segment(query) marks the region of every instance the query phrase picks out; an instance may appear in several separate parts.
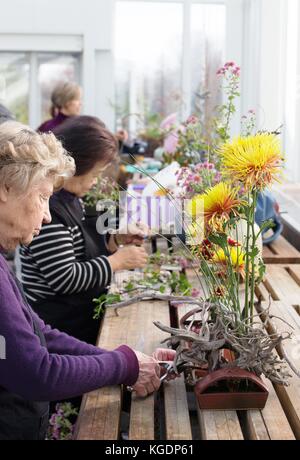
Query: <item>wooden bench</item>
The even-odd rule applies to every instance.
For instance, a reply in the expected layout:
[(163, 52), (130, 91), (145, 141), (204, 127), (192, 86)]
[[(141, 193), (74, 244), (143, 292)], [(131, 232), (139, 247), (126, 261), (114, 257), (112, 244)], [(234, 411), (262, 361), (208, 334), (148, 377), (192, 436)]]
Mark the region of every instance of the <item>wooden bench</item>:
[[(192, 388), (186, 386), (182, 377), (174, 381), (163, 384), (159, 392), (144, 399), (138, 399), (120, 386), (106, 387), (90, 393), (84, 396), (76, 428), (75, 439), (112, 440), (128, 439), (133, 440), (241, 440), (245, 439), (256, 440), (279, 440), (300, 439), (300, 380), (293, 376), (290, 387), (285, 388), (267, 383), (270, 393), (266, 406), (263, 410), (235, 411), (204, 411), (199, 409)], [(149, 354), (157, 348), (166, 335), (153, 325), (154, 319), (168, 325), (172, 321), (174, 326), (174, 307), (170, 307), (167, 303), (148, 300), (119, 310), (119, 316), (110, 308), (106, 311), (98, 341), (99, 346), (112, 350), (122, 343)], [(264, 307), (268, 303), (269, 295), (273, 298), (272, 311), (293, 325), (300, 338), (300, 322), (297, 306), (300, 301), (300, 266), (272, 265), (268, 267), (266, 280), (257, 291), (257, 295), (262, 297)], [(191, 269), (186, 272), (191, 282), (195, 287), (199, 287), (196, 275)], [(176, 306), (178, 320), (191, 306)], [(295, 344), (289, 342), (286, 348), (293, 355)], [(294, 361), (300, 367), (300, 350)], [(279, 323), (278, 328), (285, 328), (285, 324)]]
[[(203, 439), (207, 439), (211, 440), (218, 439), (239, 439), (262, 440), (285, 440), (296, 439), (292, 427), (296, 426), (291, 424), (284, 409), (288, 409), (286, 405), (282, 405), (274, 387), (269, 381), (265, 380), (268, 386), (269, 392), (269, 397), (264, 410), (235, 411), (209, 411), (197, 410), (199, 421), (202, 431)], [(199, 283), (196, 275), (194, 271), (189, 268), (187, 275), (192, 285), (199, 288)], [(177, 308), (179, 320), (192, 307), (184, 305)], [(297, 437), (299, 440), (300, 438), (296, 429)]]
[(284, 264), (286, 263), (291, 264), (295, 264), (300, 263), (300, 252), (293, 246), (281, 235), (278, 239), (269, 245), (264, 246), (263, 251), (263, 259), (266, 264)]

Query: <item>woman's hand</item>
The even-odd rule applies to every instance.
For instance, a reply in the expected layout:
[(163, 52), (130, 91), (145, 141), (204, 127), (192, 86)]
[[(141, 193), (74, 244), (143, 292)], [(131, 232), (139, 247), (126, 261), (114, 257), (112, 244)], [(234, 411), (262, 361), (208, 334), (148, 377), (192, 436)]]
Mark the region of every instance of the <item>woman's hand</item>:
[[(171, 364), (174, 360), (177, 351), (165, 348), (159, 348), (155, 350), (155, 351), (152, 355), (152, 357), (158, 361), (166, 362)], [(170, 372), (166, 377), (166, 381), (169, 381), (174, 379), (178, 377), (179, 375), (172, 372)], [(161, 366), (160, 365), (161, 376), (165, 374), (165, 369)]]
[(155, 350), (155, 351), (152, 355), (152, 357), (158, 361), (168, 361), (173, 362), (174, 359), (177, 351), (166, 348), (159, 348)]
[(147, 253), (143, 247), (133, 246), (126, 246), (119, 249), (112, 255), (108, 257), (111, 266), (113, 271), (139, 268), (143, 268), (147, 263), (148, 257)]
[(139, 364), (139, 373), (138, 378), (135, 384), (133, 385), (132, 390), (135, 391), (138, 397), (145, 397), (150, 394), (159, 389), (161, 383), (160, 380), (160, 367), (158, 363), (154, 358), (137, 351), (135, 351)]
[(138, 245), (142, 245), (145, 238), (148, 235), (149, 229), (147, 225), (140, 223), (137, 223), (133, 224), (129, 224), (125, 231), (121, 229), (120, 229), (118, 233), (115, 236), (115, 237), (117, 244), (122, 245), (133, 244)]

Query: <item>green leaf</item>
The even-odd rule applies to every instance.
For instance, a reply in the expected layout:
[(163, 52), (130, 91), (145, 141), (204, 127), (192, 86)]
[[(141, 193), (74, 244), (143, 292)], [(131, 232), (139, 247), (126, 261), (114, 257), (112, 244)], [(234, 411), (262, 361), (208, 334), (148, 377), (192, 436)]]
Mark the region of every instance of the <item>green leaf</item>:
[(259, 250), (258, 247), (255, 247), (252, 251), (248, 253), (249, 257), (252, 257), (250, 258), (254, 257), (254, 258), (259, 254)]
[(227, 235), (225, 234), (211, 234), (208, 239), (211, 243), (215, 244), (225, 250), (227, 246)]

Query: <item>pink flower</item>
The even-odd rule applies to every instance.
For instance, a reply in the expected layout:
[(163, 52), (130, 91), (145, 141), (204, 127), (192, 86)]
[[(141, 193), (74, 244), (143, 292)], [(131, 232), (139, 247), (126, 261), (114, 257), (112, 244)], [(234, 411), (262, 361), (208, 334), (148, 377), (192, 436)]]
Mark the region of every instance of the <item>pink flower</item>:
[(217, 71), (217, 75), (220, 76), (225, 75), (226, 71), (227, 70), (223, 67), (221, 68)]
[(181, 258), (179, 259), (179, 263), (181, 267), (182, 269), (183, 267), (183, 269), (188, 267), (188, 262), (185, 258)]
[(164, 150), (168, 153), (172, 154), (176, 151), (178, 143), (178, 135), (174, 132), (172, 133), (171, 133), (165, 138), (164, 143)]
[(177, 125), (177, 113), (173, 113), (169, 115), (161, 122), (160, 127), (161, 129), (168, 130)]
[(224, 65), (224, 69), (225, 67), (226, 69), (231, 67), (235, 67), (236, 65), (234, 61), (230, 61), (228, 62)]
[(187, 119), (186, 124), (195, 124), (199, 122), (198, 116), (197, 118), (195, 115), (192, 115)]
[(240, 69), (241, 71), (240, 67), (235, 67), (232, 72), (235, 76), (240, 76)]
[(193, 288), (191, 294), (192, 297), (196, 298), (200, 296), (201, 292), (199, 289)]

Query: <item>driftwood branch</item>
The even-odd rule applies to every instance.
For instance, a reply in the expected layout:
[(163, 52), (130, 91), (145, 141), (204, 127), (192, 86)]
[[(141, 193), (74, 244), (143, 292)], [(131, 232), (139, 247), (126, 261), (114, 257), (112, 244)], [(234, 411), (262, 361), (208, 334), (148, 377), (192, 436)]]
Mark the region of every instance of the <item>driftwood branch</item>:
[[(171, 328), (158, 322), (153, 322), (158, 328), (171, 335), (165, 340), (170, 345), (177, 345), (174, 368), (188, 363), (192, 366), (201, 366), (210, 371), (223, 367), (238, 367), (249, 370), (259, 375), (264, 375), (273, 382), (287, 386), (290, 375), (287, 370), (287, 363), (298, 376), (298, 371), (286, 356), (281, 343), (292, 335), (287, 332), (286, 336), (275, 334), (269, 335), (265, 329), (265, 321), (271, 321), (264, 311), (257, 314), (252, 319), (264, 317), (264, 322), (258, 321), (251, 324), (247, 319), (241, 320), (230, 312), (224, 312), (221, 306), (214, 305), (216, 317), (213, 322), (209, 317), (209, 305), (206, 301), (199, 310), (201, 321), (201, 327), (197, 333), (192, 328), (196, 319), (192, 319), (189, 325), (183, 329)], [(222, 354), (224, 349), (234, 350), (235, 360), (231, 362), (226, 361)], [(280, 359), (274, 351), (283, 350), (280, 356), (285, 359)], [(189, 383), (194, 383), (197, 381), (189, 376)]]
[(194, 297), (177, 296), (159, 293), (150, 289), (149, 291), (145, 291), (133, 297), (131, 297), (121, 302), (115, 303), (111, 305), (107, 305), (106, 308), (113, 308), (118, 317), (118, 309), (121, 308), (126, 307), (135, 303), (151, 299), (152, 300), (157, 300), (169, 302), (174, 302), (179, 303), (177, 302), (185, 303), (198, 306), (198, 307), (202, 307), (206, 305), (214, 306), (211, 303), (195, 299)]

